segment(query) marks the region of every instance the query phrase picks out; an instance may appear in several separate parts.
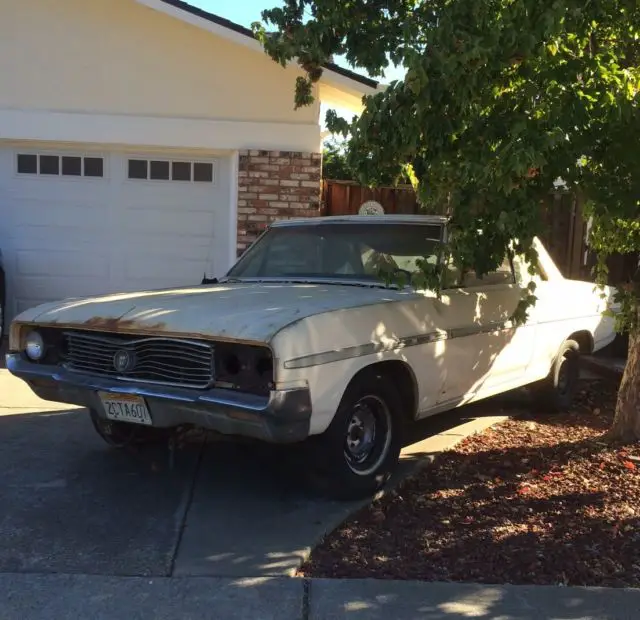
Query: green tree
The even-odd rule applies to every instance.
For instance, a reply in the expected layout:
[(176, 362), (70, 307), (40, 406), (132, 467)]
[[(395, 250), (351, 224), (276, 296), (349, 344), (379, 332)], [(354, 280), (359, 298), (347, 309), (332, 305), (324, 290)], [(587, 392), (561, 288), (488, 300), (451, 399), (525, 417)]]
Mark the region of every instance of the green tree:
[(323, 153), (322, 170), (323, 178), (339, 180), (352, 180), (354, 177), (353, 172), (349, 169), (344, 145), (334, 138), (325, 141), (323, 148)]
[[(323, 149), (323, 177), (328, 179), (345, 180), (353, 180), (357, 181), (357, 171), (353, 170), (350, 165), (347, 153), (346, 144), (335, 137), (333, 137), (325, 141)], [(377, 181), (377, 185), (392, 186), (396, 186), (401, 183), (409, 185), (410, 181), (406, 166), (401, 168), (400, 172), (395, 174), (388, 173), (380, 175)]]
[[(605, 259), (612, 252), (640, 250), (640, 116), (638, 108), (640, 77), (640, 9), (637, 0), (286, 0), (283, 7), (263, 11), (262, 16), (272, 33), (259, 23), (253, 26), (267, 53), (278, 63), (297, 62), (306, 73), (295, 84), (295, 106), (309, 105), (325, 63), (337, 54), (374, 76), (382, 75), (389, 59), (407, 69), (405, 79), (366, 99), (363, 115), (348, 122), (328, 111), (328, 128), (347, 137), (347, 164), (360, 182), (373, 185), (407, 170), (423, 204), (440, 209), (444, 204), (452, 217), (453, 241), (450, 250), (455, 261), (483, 273), (499, 264), (512, 237), (520, 240), (519, 250), (536, 260), (529, 243), (541, 228), (539, 205), (559, 176), (584, 197), (594, 223), (591, 242), (599, 257), (598, 280), (606, 278)], [(629, 356), (619, 395), (611, 438), (640, 439), (640, 280), (620, 288), (618, 300), (623, 306), (618, 326), (629, 330)], [(424, 280), (437, 289), (437, 273), (425, 266)], [(522, 308), (536, 300), (532, 288)]]

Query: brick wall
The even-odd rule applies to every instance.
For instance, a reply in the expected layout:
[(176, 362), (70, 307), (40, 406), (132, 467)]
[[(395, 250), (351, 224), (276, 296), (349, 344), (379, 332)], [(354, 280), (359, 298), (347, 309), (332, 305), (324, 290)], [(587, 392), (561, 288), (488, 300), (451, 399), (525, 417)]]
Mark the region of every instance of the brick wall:
[(321, 178), (321, 154), (284, 151), (249, 150), (240, 152), (238, 179), (238, 232), (237, 247), (239, 255), (247, 248), (270, 222), (280, 219), (317, 216), (320, 212)]

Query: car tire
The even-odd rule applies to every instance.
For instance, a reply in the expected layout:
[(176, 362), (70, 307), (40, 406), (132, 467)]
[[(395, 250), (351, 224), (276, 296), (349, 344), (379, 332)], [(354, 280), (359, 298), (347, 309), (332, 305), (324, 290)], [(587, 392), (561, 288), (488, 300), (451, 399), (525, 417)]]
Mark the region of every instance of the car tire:
[(548, 376), (543, 380), (532, 386), (536, 402), (544, 411), (552, 413), (565, 411), (570, 408), (579, 384), (580, 374), (580, 346), (575, 340), (565, 340), (560, 348)]
[(323, 434), (311, 439), (313, 445), (310, 451), (313, 462), (314, 481), (319, 490), (335, 499), (344, 500), (360, 499), (374, 494), (384, 486), (397, 466), (402, 443), (403, 430), (402, 415), (402, 401), (394, 384), (388, 377), (376, 372), (366, 372), (355, 379), (348, 388), (329, 427)]
[(119, 449), (134, 445), (156, 443), (167, 436), (163, 429), (154, 428), (131, 423), (112, 421), (98, 415), (95, 410), (91, 410), (90, 415), (93, 426), (100, 437), (111, 447)]

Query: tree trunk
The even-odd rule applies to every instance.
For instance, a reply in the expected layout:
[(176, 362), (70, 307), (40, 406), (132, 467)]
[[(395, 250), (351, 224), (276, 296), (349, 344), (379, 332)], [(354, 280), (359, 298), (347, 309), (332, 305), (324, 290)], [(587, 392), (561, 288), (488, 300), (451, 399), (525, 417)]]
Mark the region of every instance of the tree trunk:
[(610, 430), (607, 434), (607, 438), (616, 441), (630, 442), (640, 440), (640, 330), (636, 329), (630, 333), (627, 362), (619, 389), (617, 400), (614, 422)]

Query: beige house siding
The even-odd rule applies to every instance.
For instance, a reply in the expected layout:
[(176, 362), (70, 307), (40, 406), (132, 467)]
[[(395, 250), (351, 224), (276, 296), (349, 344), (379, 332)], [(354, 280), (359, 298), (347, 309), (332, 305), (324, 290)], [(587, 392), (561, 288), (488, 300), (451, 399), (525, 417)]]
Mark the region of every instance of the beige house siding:
[(293, 93), (297, 70), (282, 68), (266, 56), (128, 0), (0, 0), (0, 109), (31, 109), (182, 118), (289, 123), (318, 126), (320, 104), (293, 111)]
[[(225, 208), (229, 210), (230, 251), (243, 252), (269, 223), (277, 219), (319, 215), (321, 186), (320, 121), (319, 97), (314, 105), (294, 111), (293, 96), (298, 69), (281, 67), (260, 51), (132, 0), (0, 0), (0, 148), (23, 143), (58, 152), (61, 147), (109, 152), (159, 153), (161, 157), (191, 152), (226, 157), (232, 164), (227, 172), (230, 190)], [(330, 102), (344, 103), (357, 98), (357, 88), (336, 74), (323, 87)]]

